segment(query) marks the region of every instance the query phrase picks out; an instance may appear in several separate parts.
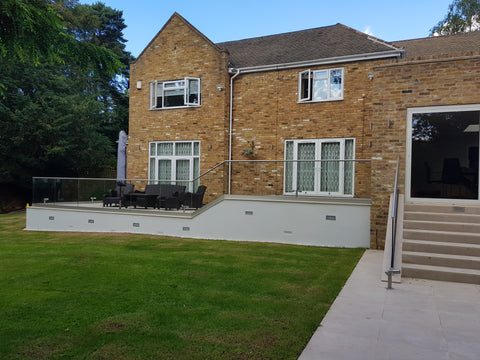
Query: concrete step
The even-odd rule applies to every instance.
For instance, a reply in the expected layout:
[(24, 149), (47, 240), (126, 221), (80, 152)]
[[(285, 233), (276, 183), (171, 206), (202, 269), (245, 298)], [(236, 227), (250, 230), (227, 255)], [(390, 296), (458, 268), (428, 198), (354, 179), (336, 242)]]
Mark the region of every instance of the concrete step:
[(461, 214), (473, 214), (480, 215), (480, 206), (472, 205), (460, 205), (438, 204), (425, 204), (412, 203), (408, 204), (405, 204), (404, 211), (407, 212), (423, 212), (438, 213)]
[(422, 252), (418, 252), (404, 251), (402, 255), (402, 261), (404, 265), (405, 263), (412, 264), (418, 264), (434, 266), (451, 267), (455, 268), (468, 269), (473, 269), (480, 270), (480, 257), (470, 256), (466, 256), (447, 254), (432, 253)]
[(436, 241), (410, 240), (403, 239), (403, 251), (420, 252), (443, 254), (459, 255), (464, 256), (475, 256), (480, 257), (480, 244), (471, 244), (459, 243)]
[(414, 240), (435, 241), (457, 243), (463, 243), (480, 245), (480, 234), (478, 233), (458, 232), (440, 231), (413, 229), (403, 228), (403, 240)]
[(425, 221), (427, 220), (404, 220), (404, 229), (434, 230), (435, 231), (459, 232), (472, 233), (480, 235), (480, 223), (451, 222)]
[(437, 213), (427, 212), (406, 211), (404, 214), (404, 220), (428, 221), (447, 222), (475, 223), (480, 223), (480, 215), (476, 214)]
[(413, 264), (403, 264), (402, 269), (402, 277), (409, 277), (426, 279), (444, 281), (458, 282), (465, 283), (480, 284), (480, 270), (470, 269), (460, 269), (448, 267), (436, 266)]

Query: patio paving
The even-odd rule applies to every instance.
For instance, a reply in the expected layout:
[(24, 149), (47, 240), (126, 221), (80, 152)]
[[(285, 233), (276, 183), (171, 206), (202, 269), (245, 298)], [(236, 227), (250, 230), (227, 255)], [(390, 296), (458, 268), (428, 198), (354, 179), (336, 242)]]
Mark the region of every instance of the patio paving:
[(367, 250), (344, 287), (301, 355), (300, 360), (320, 359), (324, 360), (361, 359), (376, 360), (414, 360), (418, 359), (433, 360), (480, 360), (480, 285), (475, 285), (405, 278), (398, 284), (393, 284), (393, 290), (386, 290), (386, 283), (380, 281), (383, 251)]

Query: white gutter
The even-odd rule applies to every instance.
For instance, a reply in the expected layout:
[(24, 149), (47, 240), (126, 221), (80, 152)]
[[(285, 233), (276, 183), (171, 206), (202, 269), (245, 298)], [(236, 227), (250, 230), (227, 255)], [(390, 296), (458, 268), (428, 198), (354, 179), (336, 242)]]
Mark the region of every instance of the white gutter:
[(231, 164), (232, 159), (232, 141), (233, 133), (232, 135), (233, 127), (233, 82), (234, 78), (240, 74), (240, 69), (236, 69), (236, 73), (230, 78), (230, 102), (229, 129), (229, 149), (228, 180), (228, 193), (230, 196), (231, 192), (231, 177), (232, 167), (231, 169), (232, 163)]
[(249, 73), (265, 71), (269, 71), (295, 68), (300, 67), (333, 64), (348, 62), (371, 60), (389, 58), (393, 57), (400, 58), (405, 58), (405, 49), (400, 49), (398, 50), (391, 50), (378, 53), (368, 53), (334, 57), (322, 59), (301, 61), (297, 62), (277, 64), (255, 66), (239, 68), (230, 68), (228, 72), (232, 73), (236, 72)]

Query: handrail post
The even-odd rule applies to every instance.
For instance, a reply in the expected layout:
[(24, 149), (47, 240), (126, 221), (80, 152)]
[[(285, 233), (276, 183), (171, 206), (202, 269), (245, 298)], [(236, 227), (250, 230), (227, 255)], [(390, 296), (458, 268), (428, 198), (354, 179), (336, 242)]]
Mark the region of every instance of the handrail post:
[(394, 188), (393, 200), (392, 207), (392, 243), (391, 250), (390, 269), (385, 272), (388, 277), (388, 284), (387, 289), (392, 289), (392, 278), (393, 274), (401, 274), (401, 269), (395, 269), (395, 253), (396, 243), (397, 221), (398, 204), (399, 192), (398, 187), (399, 165), (399, 155), (397, 158), (395, 179)]

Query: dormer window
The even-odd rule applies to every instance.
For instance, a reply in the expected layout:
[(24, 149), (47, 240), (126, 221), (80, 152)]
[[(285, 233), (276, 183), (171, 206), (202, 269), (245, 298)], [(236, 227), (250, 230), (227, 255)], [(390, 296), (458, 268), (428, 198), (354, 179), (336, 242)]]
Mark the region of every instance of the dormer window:
[(298, 102), (311, 102), (326, 101), (343, 100), (344, 68), (337, 68), (335, 69), (309, 70), (303, 71), (299, 73), (299, 79)]
[(150, 83), (150, 110), (169, 108), (192, 107), (197, 107), (201, 105), (201, 93), (200, 78), (191, 78), (187, 77), (181, 80), (165, 81), (156, 81)]

